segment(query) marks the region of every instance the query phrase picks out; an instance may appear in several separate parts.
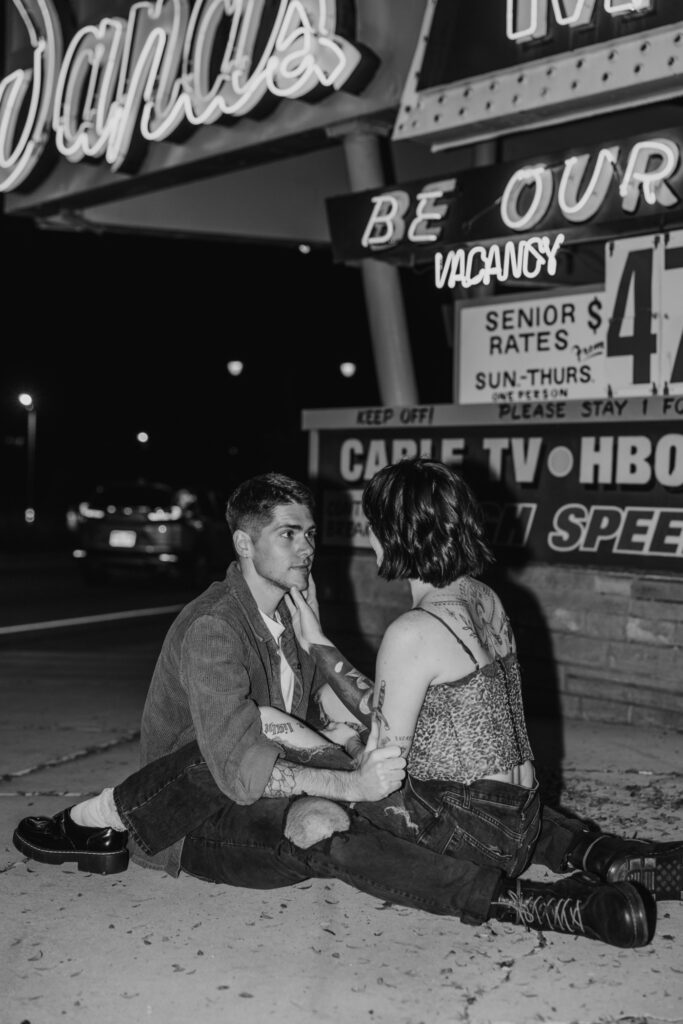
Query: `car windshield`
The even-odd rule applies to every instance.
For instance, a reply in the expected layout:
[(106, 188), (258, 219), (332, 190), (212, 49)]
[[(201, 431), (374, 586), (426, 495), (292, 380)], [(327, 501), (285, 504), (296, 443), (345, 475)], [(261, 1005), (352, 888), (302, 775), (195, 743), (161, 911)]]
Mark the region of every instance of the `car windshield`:
[(175, 491), (170, 487), (163, 485), (134, 483), (130, 484), (120, 484), (102, 485), (96, 489), (89, 502), (92, 506), (127, 506), (153, 508), (167, 508), (174, 504)]

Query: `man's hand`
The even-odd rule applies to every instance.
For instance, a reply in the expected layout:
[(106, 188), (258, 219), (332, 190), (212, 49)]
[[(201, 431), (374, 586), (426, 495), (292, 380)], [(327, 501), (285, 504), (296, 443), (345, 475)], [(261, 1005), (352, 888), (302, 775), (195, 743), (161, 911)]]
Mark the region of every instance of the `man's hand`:
[(324, 635), (320, 626), (318, 606), (313, 578), (309, 576), (309, 584), (306, 599), (298, 588), (292, 587), (289, 594), (285, 594), (285, 601), (290, 612), (295, 633), (301, 647), (308, 653), (311, 644), (321, 644), (330, 646), (330, 642)]
[(350, 799), (357, 800), (375, 801), (383, 798), (400, 788), (406, 773), (406, 760), (401, 754), (400, 747), (394, 744), (378, 748), (379, 732), (379, 725), (376, 719), (373, 720), (367, 743), (358, 768), (354, 772), (354, 783), (358, 788), (359, 795)]

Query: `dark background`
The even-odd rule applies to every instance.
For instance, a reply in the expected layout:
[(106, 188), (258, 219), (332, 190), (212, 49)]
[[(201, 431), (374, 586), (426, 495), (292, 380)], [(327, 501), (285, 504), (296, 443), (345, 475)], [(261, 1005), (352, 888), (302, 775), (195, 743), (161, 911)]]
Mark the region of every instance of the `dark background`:
[[(3, 263), (3, 333), (0, 399), (0, 444), (2, 475), (0, 534), (6, 546), (62, 529), (66, 510), (99, 481), (142, 476), (192, 488), (211, 487), (223, 494), (248, 475), (273, 469), (306, 478), (307, 440), (300, 427), (302, 409), (376, 404), (380, 402), (359, 269), (334, 263), (328, 250), (303, 255), (298, 248), (111, 233), (70, 232), (42, 229), (25, 217), (0, 216)], [(451, 402), (451, 352), (446, 324), (448, 312), (425, 269), (401, 271), (421, 402)], [(28, 529), (23, 523), (27, 479), (26, 414), (16, 398), (23, 390), (33, 395), (37, 412), (35, 483), (36, 524)], [(242, 359), (246, 368), (240, 377), (230, 377), (225, 366), (229, 359)], [(355, 377), (344, 379), (338, 369), (343, 359), (357, 363)], [(144, 447), (135, 439), (140, 430), (151, 437)]]

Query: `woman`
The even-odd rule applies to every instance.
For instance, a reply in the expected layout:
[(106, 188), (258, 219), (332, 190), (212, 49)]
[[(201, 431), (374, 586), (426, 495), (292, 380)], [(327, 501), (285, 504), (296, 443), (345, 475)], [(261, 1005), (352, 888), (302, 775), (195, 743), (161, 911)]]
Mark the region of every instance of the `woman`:
[[(540, 829), (539, 798), (522, 706), (520, 673), (512, 630), (497, 594), (477, 578), (493, 558), (485, 538), (480, 510), (465, 480), (441, 463), (420, 459), (403, 461), (379, 471), (363, 491), (363, 508), (380, 575), (387, 580), (408, 578), (413, 606), (388, 626), (378, 651), (374, 692), (368, 680), (342, 673), (338, 696), (364, 727), (377, 718), (380, 744), (396, 744), (408, 762), (405, 784), (393, 799), (394, 814), (374, 804), (355, 805), (359, 812), (387, 828), (439, 850), (501, 867), (511, 876), (524, 869)], [(303, 640), (329, 649), (313, 651), (328, 661), (333, 646), (307, 614), (302, 598), (295, 593), (293, 607), (305, 623)], [(427, 811), (447, 794), (449, 815)], [(446, 834), (456, 817), (459, 825), (457, 842)], [(328, 693), (321, 702), (328, 713), (332, 704)]]
[[(478, 578), (493, 557), (485, 537), (481, 510), (464, 479), (442, 463), (417, 457), (381, 469), (365, 488), (362, 504), (381, 577), (409, 580), (412, 607), (388, 626), (378, 652), (374, 685), (350, 666), (322, 632), (317, 616), (296, 589), (288, 602), (301, 641), (326, 668), (334, 696), (323, 689), (322, 710), (348, 726), (379, 724), (379, 743), (398, 745), (408, 764), (403, 786), (384, 801), (355, 803), (355, 813), (386, 830), (461, 861), (500, 869), (501, 880), (490, 904), (489, 917), (597, 938), (619, 945), (644, 944), (654, 927), (653, 904), (641, 885), (641, 866), (623, 856), (626, 841), (602, 834), (541, 805), (523, 711), (520, 672), (512, 629), (498, 595)], [(517, 878), (532, 861), (558, 872), (584, 869), (553, 884), (532, 883)], [(635, 943), (614, 907), (616, 890), (642, 934)]]

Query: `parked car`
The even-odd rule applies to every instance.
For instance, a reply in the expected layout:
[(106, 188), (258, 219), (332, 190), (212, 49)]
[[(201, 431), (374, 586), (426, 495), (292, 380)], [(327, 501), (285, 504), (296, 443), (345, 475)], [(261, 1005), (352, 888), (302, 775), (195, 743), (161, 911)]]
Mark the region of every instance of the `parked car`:
[(67, 524), (74, 537), (73, 557), (79, 561), (84, 578), (92, 582), (103, 580), (114, 570), (146, 570), (173, 574), (192, 584), (201, 585), (222, 574), (233, 555), (231, 535), (224, 514), (224, 506), (213, 493), (202, 493), (182, 487), (176, 488), (164, 483), (135, 480), (102, 483), (85, 499), (67, 512)]

